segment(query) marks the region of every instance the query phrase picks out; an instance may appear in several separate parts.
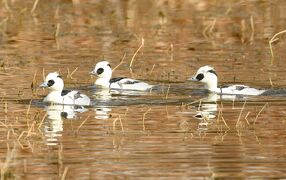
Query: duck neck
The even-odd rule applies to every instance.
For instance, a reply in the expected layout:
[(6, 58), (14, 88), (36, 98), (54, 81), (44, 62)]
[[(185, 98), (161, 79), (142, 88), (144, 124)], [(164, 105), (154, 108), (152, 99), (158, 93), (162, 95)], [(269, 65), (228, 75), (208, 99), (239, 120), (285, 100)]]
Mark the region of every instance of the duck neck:
[(208, 89), (210, 91), (214, 92), (218, 92), (219, 90), (219, 88), (217, 86), (217, 79), (215, 79), (206, 83), (206, 89)]
[(110, 82), (109, 82), (111, 77), (99, 77), (95, 82), (95, 84), (100, 86), (107, 87), (108, 88), (110, 84)]

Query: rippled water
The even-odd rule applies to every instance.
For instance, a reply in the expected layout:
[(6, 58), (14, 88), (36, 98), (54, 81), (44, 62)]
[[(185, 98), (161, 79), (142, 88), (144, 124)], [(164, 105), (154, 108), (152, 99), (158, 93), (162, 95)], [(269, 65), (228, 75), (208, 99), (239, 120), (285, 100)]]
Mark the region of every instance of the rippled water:
[[(31, 13), (34, 1), (4, 0), (0, 7), (0, 91), (1, 95), (0, 128), (0, 163), (2, 179), (97, 179), (137, 179), (150, 178), (183, 179), (252, 178), (256, 179), (285, 178), (286, 156), (285, 152), (286, 120), (286, 96), (244, 97), (224, 97), (206, 93), (200, 90), (200, 84), (185, 81), (201, 66), (208, 64), (215, 67), (220, 79), (220, 84), (241, 83), (260, 88), (272, 88), (276, 89), (286, 87), (285, 76), (285, 43), (283, 33), (273, 44), (274, 57), (272, 60), (268, 42), (272, 37), (286, 26), (285, 2), (281, 0), (273, 1), (219, 1), (175, 0), (142, 1), (126, 0), (118, 1), (82, 0), (40, 1)], [(114, 76), (131, 76), (160, 86), (151, 92), (135, 92), (101, 91), (92, 85), (95, 79), (88, 74), (91, 69), (101, 59), (108, 59), (114, 68), (123, 58), (123, 63), (114, 71)], [(92, 98), (93, 105), (86, 107), (55, 105), (48, 105), (42, 102), (48, 91), (36, 87), (43, 81), (43, 75), (53, 71), (59, 71), (63, 76), (67, 88), (80, 90)], [(129, 71), (129, 63), (144, 38), (144, 45), (134, 58), (133, 73)]]

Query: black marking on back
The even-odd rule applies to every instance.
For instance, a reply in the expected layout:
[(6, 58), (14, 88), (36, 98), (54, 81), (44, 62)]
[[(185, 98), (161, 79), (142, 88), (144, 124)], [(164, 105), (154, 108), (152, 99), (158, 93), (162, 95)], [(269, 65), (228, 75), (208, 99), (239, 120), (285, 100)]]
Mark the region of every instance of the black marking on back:
[(61, 96), (65, 96), (66, 95), (70, 92), (72, 91), (70, 90), (62, 90), (61, 95)]
[(49, 87), (50, 87), (56, 82), (53, 80), (49, 80), (47, 84), (48, 86)]
[(230, 87), (230, 85), (223, 85), (219, 88), (226, 88)]
[(127, 81), (123, 84), (133, 84), (140, 83), (140, 81), (136, 80), (132, 81)]
[(109, 64), (106, 65), (109, 66), (111, 69), (111, 65)]
[(83, 98), (82, 97), (81, 95), (80, 92), (77, 92), (74, 96), (75, 99)]
[(127, 77), (119, 77), (115, 78), (110, 79), (109, 83), (110, 82), (111, 83), (109, 84), (114, 83), (126, 78)]
[(197, 75), (196, 78), (198, 81), (201, 81), (204, 77), (205, 76), (201, 73)]
[(247, 87), (243, 86), (236, 86), (236, 90), (240, 90), (238, 91), (245, 89)]
[(61, 75), (56, 76), (59, 78), (62, 78)]
[(217, 77), (217, 73), (212, 69), (207, 71), (208, 72), (215, 74)]

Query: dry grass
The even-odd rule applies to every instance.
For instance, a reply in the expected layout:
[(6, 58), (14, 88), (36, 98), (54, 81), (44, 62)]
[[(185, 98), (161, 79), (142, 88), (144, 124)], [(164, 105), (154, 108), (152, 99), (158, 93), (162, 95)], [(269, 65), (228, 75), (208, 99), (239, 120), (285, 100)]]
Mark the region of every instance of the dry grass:
[(216, 24), (216, 18), (215, 18), (209, 23), (208, 24), (204, 29), (202, 33), (205, 38), (207, 39), (211, 38), (215, 24)]
[(67, 73), (67, 78), (70, 78), (71, 80), (75, 79), (72, 77), (74, 73), (78, 70), (78, 67), (76, 67), (71, 73), (68, 67), (67, 69), (68, 75)]
[(143, 113), (142, 118), (143, 131), (147, 130), (146, 129), (145, 124), (145, 120), (146, 116), (149, 112), (150, 110), (151, 112), (151, 108), (149, 108)]
[(32, 13), (30, 14), (34, 14), (34, 13), (37, 7), (39, 0), (35, 0), (32, 8), (30, 12)]
[(273, 63), (274, 55), (272, 43), (273, 43), (279, 40), (278, 36), (282, 35), (282, 34), (286, 33), (286, 30), (282, 30), (284, 31), (281, 31), (277, 33), (270, 39), (269, 44), (271, 56), (272, 57), (271, 60), (272, 64)]
[(144, 47), (144, 43), (145, 41), (143, 37), (141, 39), (141, 44), (135, 52), (132, 57), (131, 61), (129, 65), (130, 71), (132, 71), (132, 66), (136, 56), (141, 49), (142, 48)]
[(114, 71), (123, 63), (126, 56), (126, 54), (125, 52), (120, 60), (119, 64), (112, 69), (112, 71)]
[(265, 103), (265, 104), (261, 109), (256, 116), (256, 117), (253, 124), (255, 125), (257, 120), (259, 116), (266, 107), (268, 104), (269, 103)]
[(121, 118), (121, 117), (119, 114), (118, 117), (114, 119), (116, 120), (113, 121), (113, 131), (117, 130), (116, 129), (116, 122), (119, 120), (122, 133), (123, 131), (124, 133), (124, 129), (123, 124)]
[(62, 175), (61, 180), (65, 180), (69, 167), (67, 166), (66, 166)]
[(239, 114), (239, 116), (236, 123), (236, 126), (237, 128), (240, 121), (244, 108), (245, 110), (246, 100), (243, 105)]
[(80, 129), (86, 122), (89, 118), (91, 116), (88, 116), (80, 125), (77, 130), (77, 134), (78, 134)]

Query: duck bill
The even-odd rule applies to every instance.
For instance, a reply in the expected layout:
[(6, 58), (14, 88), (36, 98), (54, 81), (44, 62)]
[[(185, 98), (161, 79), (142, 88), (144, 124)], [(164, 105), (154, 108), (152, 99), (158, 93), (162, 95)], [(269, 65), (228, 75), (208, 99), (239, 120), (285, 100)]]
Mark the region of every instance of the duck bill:
[(88, 73), (91, 75), (92, 75), (96, 76), (98, 74), (96, 72), (92, 71)]
[(198, 81), (195, 77), (191, 77), (186, 80), (190, 81)]
[(38, 87), (48, 87), (48, 85), (45, 81), (44, 83), (43, 83)]

